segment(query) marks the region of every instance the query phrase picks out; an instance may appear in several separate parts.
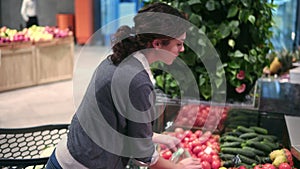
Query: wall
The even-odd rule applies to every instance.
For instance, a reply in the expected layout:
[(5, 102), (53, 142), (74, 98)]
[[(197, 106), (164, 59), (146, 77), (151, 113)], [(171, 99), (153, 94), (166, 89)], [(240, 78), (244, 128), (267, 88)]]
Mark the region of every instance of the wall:
[[(61, 13), (73, 13), (74, 15), (74, 0), (38, 0), (38, 7), (37, 12), (39, 19), (39, 24), (42, 26), (56, 26), (56, 14)], [(10, 28), (19, 29), (20, 29), (21, 25), (25, 26), (25, 22), (22, 18), (20, 12), (22, 1), (23, 0), (0, 0), (0, 27), (2, 26), (6, 26)]]

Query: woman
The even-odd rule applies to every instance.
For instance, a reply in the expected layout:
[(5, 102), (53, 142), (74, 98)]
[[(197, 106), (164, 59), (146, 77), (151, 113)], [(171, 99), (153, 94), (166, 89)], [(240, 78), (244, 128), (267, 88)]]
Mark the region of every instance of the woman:
[(155, 147), (155, 143), (167, 144), (170, 148), (176, 149), (176, 145), (180, 140), (169, 136), (158, 134), (152, 132), (152, 122), (157, 116), (154, 106), (155, 96), (153, 84), (151, 80), (152, 75), (149, 66), (152, 62), (161, 61), (167, 64), (171, 64), (180, 52), (184, 51), (183, 43), (186, 37), (186, 32), (187, 28), (183, 21), (186, 21), (185, 17), (177, 10), (163, 3), (155, 3), (140, 10), (134, 18), (135, 27), (131, 28), (124, 26), (120, 27), (114, 36), (112, 49), (113, 53), (98, 66), (93, 76), (88, 88), (82, 101), (72, 120), (67, 138), (62, 140), (58, 145), (48, 161), (47, 168), (86, 168), (117, 169), (125, 168), (130, 161), (142, 166), (147, 166), (153, 169), (197, 169), (201, 168), (199, 159), (189, 158), (183, 160), (176, 164), (173, 163), (160, 157)]

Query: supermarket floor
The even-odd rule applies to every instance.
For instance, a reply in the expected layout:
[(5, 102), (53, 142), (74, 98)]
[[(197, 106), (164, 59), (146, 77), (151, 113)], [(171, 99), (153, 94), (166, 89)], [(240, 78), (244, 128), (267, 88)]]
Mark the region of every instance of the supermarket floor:
[(0, 94), (0, 128), (16, 128), (27, 127), (50, 124), (70, 123), (71, 118), (82, 95), (92, 73), (94, 69), (108, 52), (108, 48), (101, 46), (79, 46), (75, 45), (74, 52), (74, 62), (75, 60), (73, 79), (50, 83), (43, 85), (36, 86), (2, 92)]

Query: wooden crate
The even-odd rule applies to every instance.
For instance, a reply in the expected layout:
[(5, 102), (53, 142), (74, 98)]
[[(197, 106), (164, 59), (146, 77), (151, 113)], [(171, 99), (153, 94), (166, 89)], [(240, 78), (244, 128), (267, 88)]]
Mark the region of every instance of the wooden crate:
[(34, 47), (30, 44), (32, 43), (24, 43), (22, 44), (20, 43), (16, 45), (6, 46), (4, 46), (0, 47), (0, 91), (10, 90), (12, 89), (36, 85), (36, 61), (34, 51), (35, 53)]
[(40, 84), (58, 81), (62, 80), (71, 79), (73, 76), (74, 54), (74, 44), (73, 37), (66, 37), (68, 38), (55, 39), (51, 41), (48, 42), (38, 43), (35, 44), (35, 51), (37, 62), (37, 83)]

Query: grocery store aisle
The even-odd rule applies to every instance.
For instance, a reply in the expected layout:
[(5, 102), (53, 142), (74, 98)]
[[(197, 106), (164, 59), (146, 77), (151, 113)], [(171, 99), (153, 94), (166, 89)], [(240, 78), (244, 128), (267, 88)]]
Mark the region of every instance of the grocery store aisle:
[[(72, 80), (68, 80), (30, 87), (3, 92), (0, 93), (0, 128), (30, 127), (39, 125), (69, 123), (76, 108), (75, 104), (78, 100), (78, 97), (83, 93), (86, 86), (88, 84), (89, 78), (95, 67), (107, 53), (108, 49), (107, 47), (99, 46), (75, 46), (74, 71), (74, 77)], [(75, 83), (72, 82), (75, 78)], [(74, 94), (75, 96), (75, 102), (74, 101)]]

